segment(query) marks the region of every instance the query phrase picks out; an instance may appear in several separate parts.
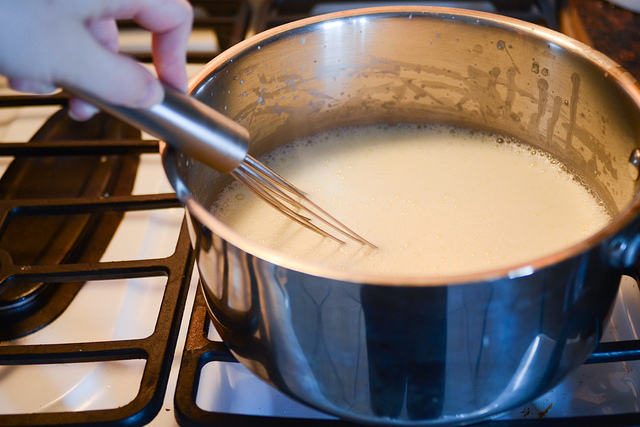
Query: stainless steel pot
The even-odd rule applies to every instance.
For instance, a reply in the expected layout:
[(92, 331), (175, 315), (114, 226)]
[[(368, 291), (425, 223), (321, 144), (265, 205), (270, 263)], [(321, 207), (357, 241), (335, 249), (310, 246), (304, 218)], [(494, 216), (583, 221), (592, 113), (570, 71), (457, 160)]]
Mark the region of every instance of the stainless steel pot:
[(344, 125), (434, 121), (487, 129), (517, 137), (552, 153), (573, 169), (601, 196), (616, 217), (605, 230), (562, 252), (507, 269), (456, 277), (435, 278), (355, 274), (306, 264), (245, 239), (219, 221), (208, 209), (228, 178), (165, 146), (161, 149), (167, 174), (186, 206), (204, 292), (216, 327), (235, 356), (258, 376), (294, 398), (323, 411), (351, 420), (372, 423), (440, 425), (479, 421), (528, 402), (548, 390), (587, 358), (599, 339), (622, 274), (636, 275), (640, 235), (637, 148), (640, 144), (640, 86), (630, 75), (598, 52), (560, 34), (527, 23), (482, 13), (426, 7), (373, 8), (315, 17), (267, 31), (233, 47), (210, 62), (192, 81), (192, 94), (246, 127), (252, 136), (250, 152), (256, 156), (290, 140)]

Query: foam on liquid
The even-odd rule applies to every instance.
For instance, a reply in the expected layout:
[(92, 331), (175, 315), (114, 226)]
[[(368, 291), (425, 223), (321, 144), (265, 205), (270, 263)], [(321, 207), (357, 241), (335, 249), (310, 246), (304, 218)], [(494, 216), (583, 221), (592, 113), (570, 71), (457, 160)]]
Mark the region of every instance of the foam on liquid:
[(601, 202), (554, 158), (528, 145), (489, 133), (436, 125), (403, 125), (352, 128), (329, 132), (281, 147), (261, 159), (268, 166), (308, 193), (309, 197), (345, 224), (380, 248), (375, 250), (353, 243), (341, 245), (302, 228), (235, 183), (223, 192), (213, 210), (220, 219), (242, 234), (263, 244), (305, 260), (333, 265), (346, 270), (383, 274), (432, 276), (462, 274), (516, 265), (558, 251), (582, 240), (604, 227), (612, 218)]

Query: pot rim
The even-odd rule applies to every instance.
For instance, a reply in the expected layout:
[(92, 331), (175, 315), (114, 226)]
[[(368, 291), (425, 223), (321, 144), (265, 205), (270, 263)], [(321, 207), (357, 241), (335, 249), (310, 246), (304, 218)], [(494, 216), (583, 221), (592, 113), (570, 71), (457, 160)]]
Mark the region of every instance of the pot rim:
[[(179, 198), (188, 210), (199, 222), (229, 243), (242, 250), (272, 264), (307, 274), (347, 282), (382, 285), (423, 286), (451, 285), (509, 279), (531, 275), (536, 271), (571, 258), (592, 249), (618, 234), (635, 219), (640, 211), (640, 193), (636, 194), (631, 202), (602, 230), (575, 244), (562, 250), (530, 261), (496, 269), (458, 275), (428, 276), (404, 275), (384, 275), (360, 272), (352, 272), (300, 260), (262, 245), (239, 234), (214, 216), (193, 197), (171, 165), (175, 150), (161, 141), (160, 150), (165, 170)], [(189, 81), (189, 94), (195, 95), (199, 86), (213, 71), (231, 62), (245, 51), (258, 48), (270, 39), (323, 22), (356, 18), (367, 16), (411, 17), (416, 14), (427, 15), (447, 20), (453, 20), (507, 29), (546, 41), (594, 64), (603, 71), (603, 76), (614, 80), (640, 110), (640, 83), (618, 64), (602, 53), (581, 42), (553, 30), (531, 23), (490, 13), (451, 8), (430, 6), (384, 6), (349, 10), (310, 17), (282, 25), (254, 35), (227, 49), (206, 64)]]

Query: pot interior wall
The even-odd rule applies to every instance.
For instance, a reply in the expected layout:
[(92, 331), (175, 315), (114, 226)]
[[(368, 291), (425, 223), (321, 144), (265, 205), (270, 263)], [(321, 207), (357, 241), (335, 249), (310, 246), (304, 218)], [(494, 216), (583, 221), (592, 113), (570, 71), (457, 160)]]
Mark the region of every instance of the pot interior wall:
[[(494, 131), (517, 138), (550, 152), (575, 171), (598, 193), (614, 214), (620, 211), (634, 198), (639, 184), (629, 177), (627, 161), (640, 136), (640, 113), (628, 90), (614, 78), (613, 65), (605, 59), (587, 60), (571, 42), (528, 24), (506, 25), (496, 17), (483, 20), (467, 17), (455, 12), (422, 13), (418, 10), (396, 13), (379, 13), (311, 24), (250, 39), (233, 57), (224, 55), (209, 65), (210, 73), (192, 90), (195, 96), (248, 128), (252, 136), (250, 152), (256, 156), (284, 143), (331, 128), (376, 123), (409, 123), (441, 122)], [(216, 193), (228, 180), (215, 172), (182, 157), (180, 171), (187, 186), (204, 206), (210, 206)]]

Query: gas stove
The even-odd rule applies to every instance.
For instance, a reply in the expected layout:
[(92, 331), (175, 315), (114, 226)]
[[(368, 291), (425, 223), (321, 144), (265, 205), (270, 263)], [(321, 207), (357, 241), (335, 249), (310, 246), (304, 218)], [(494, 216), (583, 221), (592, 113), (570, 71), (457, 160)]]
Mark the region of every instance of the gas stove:
[[(206, 425), (245, 426), (349, 424), (295, 402), (259, 380), (233, 358), (213, 328), (197, 286), (198, 277), (184, 222), (184, 213), (165, 177), (158, 153), (159, 142), (102, 113), (87, 123), (73, 123), (66, 115), (66, 96), (61, 93), (46, 97), (14, 93), (0, 82), (0, 234), (0, 367), (0, 426), (107, 425), (201, 426)], [(542, 397), (483, 425), (556, 425), (593, 423), (600, 425), (636, 425), (640, 412), (638, 389), (640, 382), (640, 292), (635, 281), (625, 276), (602, 342), (587, 363)], [(250, 1), (193, 1), (197, 17), (190, 42), (189, 71), (193, 75), (203, 63), (250, 35), (299, 18), (337, 10), (391, 4), (424, 4), (462, 7), (503, 14), (587, 37), (580, 13), (583, 2), (588, 7), (605, 7), (598, 2), (574, 0), (559, 4), (550, 0), (514, 1), (510, 0), (425, 2), (329, 2), (294, 0)], [(149, 60), (147, 35), (123, 21), (121, 49), (143, 61)]]

